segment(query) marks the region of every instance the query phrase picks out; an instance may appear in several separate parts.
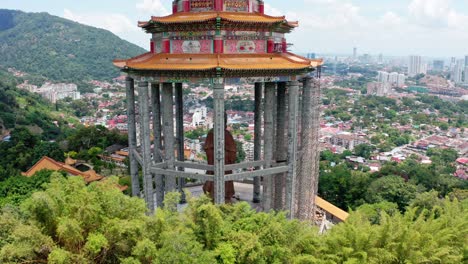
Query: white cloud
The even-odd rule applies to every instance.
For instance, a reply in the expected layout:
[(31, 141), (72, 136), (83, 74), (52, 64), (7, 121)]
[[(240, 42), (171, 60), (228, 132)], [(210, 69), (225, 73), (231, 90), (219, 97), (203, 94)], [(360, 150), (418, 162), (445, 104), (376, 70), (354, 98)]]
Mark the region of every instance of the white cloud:
[(280, 16), (284, 15), (284, 12), (282, 12), (278, 9), (273, 7), (269, 4), (266, 3), (264, 4), (265, 8), (265, 14), (272, 16)]
[(66, 8), (64, 11), (63, 17), (67, 19), (87, 25), (108, 30), (115, 34), (121, 34), (127, 32), (136, 31), (137, 29), (136, 23), (132, 23), (129, 18), (122, 14), (114, 13), (108, 13), (110, 14), (102, 13), (76, 13)]
[(386, 13), (379, 19), (379, 23), (383, 26), (386, 27), (397, 27), (402, 25), (403, 21), (402, 17), (390, 11)]
[[(153, 15), (167, 15), (170, 13), (169, 12), (165, 7), (166, 4), (163, 4), (161, 0), (139, 0), (136, 5), (137, 10), (144, 13), (149, 13)], [(169, 0), (165, 0), (165, 2), (170, 2)]]
[(413, 18), (414, 22), (422, 26), (437, 27), (445, 27), (462, 29), (468, 27), (468, 16), (458, 13), (452, 6), (452, 0), (413, 0), (408, 7), (410, 17)]

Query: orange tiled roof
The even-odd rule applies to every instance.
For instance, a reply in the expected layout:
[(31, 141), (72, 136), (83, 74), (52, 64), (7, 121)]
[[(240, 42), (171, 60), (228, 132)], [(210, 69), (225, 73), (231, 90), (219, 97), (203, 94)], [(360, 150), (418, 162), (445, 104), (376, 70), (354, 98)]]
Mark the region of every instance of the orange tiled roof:
[(81, 175), (86, 182), (86, 183), (90, 183), (96, 181), (98, 181), (104, 178), (104, 177), (96, 173), (97, 172), (93, 170), (89, 170), (87, 171), (82, 173)]
[(56, 171), (64, 171), (69, 174), (75, 176), (80, 176), (88, 183), (101, 180), (104, 177), (98, 174), (93, 170), (88, 170), (90, 171), (83, 172), (73, 167), (61, 162), (55, 160), (46, 156), (45, 156), (35, 164), (26, 172), (22, 173), (23, 176), (30, 177), (34, 175), (37, 172), (44, 169)]
[(44, 156), (26, 172), (21, 174), (25, 176), (30, 177), (34, 175), (37, 172), (44, 169), (59, 171), (61, 170), (66, 172), (69, 174), (76, 176), (82, 174), (82, 172), (77, 169), (70, 166), (64, 163), (56, 161), (53, 159), (46, 156)]
[(115, 60), (114, 65), (120, 68), (125, 68), (137, 70), (163, 70), (167, 71), (186, 70), (212, 70), (218, 68), (229, 70), (297, 70), (317, 67), (323, 64), (323, 60), (310, 60), (300, 56), (290, 53), (253, 54), (160, 54), (146, 53), (137, 57), (126, 60)]
[(284, 16), (274, 17), (276, 16), (269, 16), (264, 14), (256, 13), (227, 12), (226, 12), (181, 12), (162, 17), (157, 17), (153, 16), (150, 21), (137, 22), (139, 27), (144, 27), (148, 26), (152, 22), (164, 24), (185, 23), (205, 22), (215, 20), (219, 17), (219, 18), (226, 21), (237, 22), (264, 23), (276, 23), (283, 22), (288, 23), (289, 26), (293, 27), (297, 27), (297, 22), (292, 22), (290, 23), (286, 21)]

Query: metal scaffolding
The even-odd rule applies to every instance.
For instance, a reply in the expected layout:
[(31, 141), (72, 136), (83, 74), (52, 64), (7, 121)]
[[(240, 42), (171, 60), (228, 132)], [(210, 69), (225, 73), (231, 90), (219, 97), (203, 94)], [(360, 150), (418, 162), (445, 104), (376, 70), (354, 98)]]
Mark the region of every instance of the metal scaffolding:
[[(214, 203), (219, 204), (225, 203), (225, 181), (236, 180), (253, 179), (253, 202), (262, 202), (263, 210), (288, 210), (290, 218), (312, 219), (314, 212), (314, 198), (317, 192), (318, 170), (318, 139), (320, 107), (320, 86), (318, 81), (308, 76), (303, 79), (303, 85), (296, 80), (285, 82), (255, 82), (255, 104), (254, 161), (237, 164), (225, 164), (224, 132), (225, 94), (225, 86), (223, 78), (212, 78), (214, 105), (214, 165), (184, 161), (183, 109), (183, 98), (182, 83), (138, 81), (138, 94), (139, 118), (135, 115), (134, 79), (140, 78), (136, 76), (126, 78), (128, 115), (130, 169), (132, 180), (133, 196), (139, 195), (138, 164), (143, 168), (143, 196), (148, 206), (149, 212), (153, 212), (156, 206), (161, 206), (165, 193), (173, 191), (183, 191), (185, 178), (214, 182)], [(213, 171), (214, 175), (186, 172), (186, 168)], [(140, 146), (137, 147), (136, 119), (140, 120)], [(226, 175), (226, 171), (240, 170), (232, 174)], [(153, 151), (151, 147), (151, 138), (153, 138)], [(300, 124), (302, 133), (297, 132)], [(299, 99), (302, 90), (301, 107)], [(153, 129), (150, 131), (150, 121)]]

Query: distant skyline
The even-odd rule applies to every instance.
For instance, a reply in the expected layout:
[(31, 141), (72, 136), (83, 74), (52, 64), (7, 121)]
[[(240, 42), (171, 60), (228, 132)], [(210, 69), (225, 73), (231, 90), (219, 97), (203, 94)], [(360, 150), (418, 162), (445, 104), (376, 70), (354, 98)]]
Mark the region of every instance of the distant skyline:
[[(288, 20), (298, 20), (300, 26), (292, 33), (288, 35), (288, 41), (294, 44), (292, 49), (298, 53), (309, 53), (328, 54), (332, 53), (352, 55), (353, 47), (358, 47), (358, 56), (367, 53), (376, 55), (381, 53), (390, 56), (408, 56), (413, 54), (430, 57), (463, 57), (468, 54), (468, 1), (464, 0), (306, 0), (286, 1), (282, 0), (265, 0), (267, 15), (285, 15)], [(89, 25), (109, 30), (124, 39), (148, 49), (150, 36), (137, 27), (137, 21), (149, 20), (151, 15), (162, 16), (170, 13), (172, 0), (128, 0), (124, 1), (108, 0), (91, 1), (87, 0), (76, 1), (66, 0), (2, 0), (0, 8), (15, 9), (30, 12), (45, 12)]]

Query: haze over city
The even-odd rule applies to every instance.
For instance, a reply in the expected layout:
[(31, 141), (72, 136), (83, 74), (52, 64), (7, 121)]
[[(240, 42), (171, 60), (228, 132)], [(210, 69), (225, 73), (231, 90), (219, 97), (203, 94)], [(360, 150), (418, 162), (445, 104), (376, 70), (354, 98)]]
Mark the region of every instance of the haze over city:
[[(359, 47), (359, 53), (380, 54), (391, 56), (404, 56), (415, 54), (431, 57), (444, 57), (461, 56), (467, 52), (468, 35), (465, 30), (468, 26), (468, 6), (464, 0), (382, 0), (378, 1), (364, 0), (297, 0), (293, 1), (274, 0), (265, 2), (265, 13), (273, 16), (286, 15), (287, 20), (298, 20), (301, 26), (293, 32), (289, 38), (294, 45), (291, 50), (298, 53), (315, 52), (319, 54), (351, 54), (354, 46)], [(71, 1), (49, 0), (40, 1), (22, 0), (3, 0), (1, 8), (16, 9), (32, 12), (45, 12), (89, 25), (109, 30), (124, 39), (148, 49), (148, 36), (136, 25), (136, 21), (146, 21), (151, 15), (160, 16), (170, 14), (172, 0), (92, 1)]]

